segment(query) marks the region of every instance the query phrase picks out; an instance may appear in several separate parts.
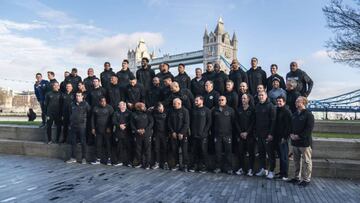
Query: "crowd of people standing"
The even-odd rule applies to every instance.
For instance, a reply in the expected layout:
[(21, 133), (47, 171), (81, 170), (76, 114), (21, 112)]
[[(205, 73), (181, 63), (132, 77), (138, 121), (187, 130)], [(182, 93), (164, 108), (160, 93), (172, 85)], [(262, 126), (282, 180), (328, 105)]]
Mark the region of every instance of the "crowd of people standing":
[[(71, 157), (66, 163), (75, 163), (77, 143), (81, 144), (82, 163), (86, 164), (86, 147), (94, 144), (96, 159), (90, 164), (105, 164), (117, 166), (125, 165), (137, 168), (152, 169), (160, 168), (204, 173), (211, 170), (216, 173), (224, 172), (229, 174), (265, 176), (270, 179), (278, 178), (305, 186), (310, 183), (312, 164), (311, 159), (312, 131), (314, 123), (314, 117), (306, 107), (313, 85), (311, 78), (294, 62), (290, 62), (290, 70), (284, 78), (278, 74), (278, 67), (275, 63), (270, 66), (271, 75), (267, 77), (266, 73), (258, 64), (258, 59), (254, 57), (251, 61), (251, 69), (244, 71), (237, 60), (232, 60), (230, 74), (225, 73), (219, 64), (207, 63), (205, 70), (196, 67), (194, 78), (190, 78), (183, 63), (178, 65), (178, 73), (175, 77), (169, 70), (169, 63), (160, 64), (157, 75), (151, 67), (147, 58), (142, 59), (141, 66), (134, 75), (129, 69), (129, 60), (123, 60), (121, 69), (116, 73), (108, 62), (104, 62), (104, 71), (96, 77), (93, 68), (88, 69), (86, 78), (81, 79), (76, 68), (64, 73), (65, 79), (60, 84), (55, 78), (54, 72), (47, 71), (48, 80), (44, 80), (41, 73), (36, 74), (35, 92), (42, 111), (42, 125), (46, 130), (48, 144), (57, 143), (68, 143), (72, 145)], [(294, 178), (288, 179), (289, 142), (291, 143), (296, 170)], [(210, 155), (215, 155), (215, 169), (210, 168), (208, 163)], [(275, 175), (276, 157), (280, 158), (280, 172)], [(235, 169), (232, 163), (234, 154), (240, 165)], [(56, 136), (53, 140), (52, 129), (54, 122), (56, 126)], [(255, 172), (255, 159), (259, 159), (259, 166)], [(304, 165), (300, 171), (302, 159)]]

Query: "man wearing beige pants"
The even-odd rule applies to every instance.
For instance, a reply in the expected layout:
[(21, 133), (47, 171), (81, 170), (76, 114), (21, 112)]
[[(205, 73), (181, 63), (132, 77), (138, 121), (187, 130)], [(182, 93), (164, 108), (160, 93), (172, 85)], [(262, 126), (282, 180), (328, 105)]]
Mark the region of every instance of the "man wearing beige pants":
[(293, 146), (293, 150), (295, 167), (295, 177), (288, 182), (290, 182), (302, 186), (306, 187), (310, 182), (312, 170), (312, 147), (311, 149), (312, 141), (312, 132), (314, 125), (314, 117), (312, 113), (308, 110), (306, 108), (308, 101), (306, 97), (301, 96), (297, 98), (296, 103), (297, 112), (294, 113), (292, 119), (292, 134), (290, 134), (291, 140), (291, 145)]

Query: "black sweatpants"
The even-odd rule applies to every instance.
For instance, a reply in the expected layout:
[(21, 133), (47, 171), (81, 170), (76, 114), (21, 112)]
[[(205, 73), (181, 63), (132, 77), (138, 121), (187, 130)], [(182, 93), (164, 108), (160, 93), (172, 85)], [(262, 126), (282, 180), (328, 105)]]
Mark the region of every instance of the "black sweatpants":
[(63, 131), (62, 129), (63, 133), (63, 141), (69, 143), (72, 143), (70, 142), (69, 142), (68, 137), (69, 133), (70, 121), (69, 115), (64, 115), (63, 118), (62, 123)]
[(253, 136), (249, 136), (249, 134), (246, 139), (239, 138), (238, 141), (238, 149), (239, 165), (244, 171), (245, 169), (245, 162), (246, 152), (250, 153), (249, 154), (249, 162), (248, 169), (252, 169), (254, 171), (255, 152), (255, 143), (256, 145), (255, 139)]
[(131, 141), (132, 137), (131, 137), (130, 133), (122, 133), (124, 134), (116, 133), (115, 131), (114, 137), (115, 135), (115, 140), (114, 138), (115, 144), (115, 153), (113, 157), (115, 158), (114, 163), (119, 163), (130, 164), (132, 160), (131, 159), (131, 155), (132, 145)]
[(159, 163), (161, 166), (164, 162), (168, 162), (168, 155), (167, 157), (168, 149), (168, 137), (167, 133), (163, 132), (155, 132), (153, 138), (155, 142), (155, 162)]
[[(184, 135), (182, 140), (174, 139), (171, 135), (170, 141), (172, 158), (175, 160), (175, 164), (181, 164), (182, 166), (187, 165), (188, 165), (188, 159), (189, 161), (188, 154), (188, 137)], [(180, 163), (180, 158), (179, 149), (181, 149), (182, 157), (182, 163)]]
[(48, 115), (47, 118), (47, 123), (46, 121), (47, 129), (47, 135), (48, 141), (52, 141), (52, 126), (55, 122), (56, 128), (56, 142), (59, 142), (59, 140), (61, 133), (61, 127), (62, 129), (61, 123), (61, 119), (60, 115)]
[(261, 137), (263, 136), (259, 137), (258, 138), (258, 142), (257, 140), (258, 148), (259, 152), (260, 168), (266, 169), (266, 154), (268, 155), (269, 163), (269, 170), (273, 172), (275, 168), (276, 162), (275, 155), (276, 147), (274, 142), (272, 141), (268, 142), (266, 141), (266, 137)]
[(86, 158), (86, 127), (85, 125), (83, 126), (77, 126), (73, 127), (73, 125), (70, 130), (70, 137), (69, 137), (71, 141), (70, 142), (72, 147), (71, 148), (71, 158), (76, 158), (76, 152), (77, 144), (77, 140), (80, 139), (81, 147), (81, 153), (82, 151), (81, 157), (82, 159)]
[(105, 129), (97, 129), (96, 132), (95, 140), (96, 146), (96, 158), (99, 159), (103, 159), (107, 161), (110, 158), (111, 154), (111, 134), (106, 132)]
[[(216, 168), (222, 168), (226, 171), (231, 170), (232, 168), (232, 135), (222, 135), (218, 136), (215, 136), (215, 140), (216, 160)], [(223, 152), (224, 150), (225, 160), (223, 161), (222, 155), (223, 157)]]
[(136, 153), (135, 158), (137, 162), (138, 163), (142, 163), (143, 166), (149, 166), (151, 161), (151, 136), (144, 134), (146, 135), (139, 135), (137, 134), (135, 139), (136, 147)]
[(193, 161), (192, 165), (194, 166), (197, 165), (199, 169), (200, 168), (203, 169), (207, 167), (208, 155), (208, 138), (195, 138), (195, 136), (192, 140), (192, 149)]

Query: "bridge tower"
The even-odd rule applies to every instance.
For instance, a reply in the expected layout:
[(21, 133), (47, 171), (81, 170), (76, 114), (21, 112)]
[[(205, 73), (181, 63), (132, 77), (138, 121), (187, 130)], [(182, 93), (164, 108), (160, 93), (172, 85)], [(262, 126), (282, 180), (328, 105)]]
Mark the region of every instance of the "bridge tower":
[(222, 57), (226, 59), (230, 64), (232, 60), (237, 58), (237, 53), (238, 43), (235, 31), (231, 39), (229, 33), (225, 31), (224, 23), (221, 17), (220, 17), (215, 28), (214, 32), (208, 33), (207, 28), (205, 28), (205, 32), (203, 38), (203, 63), (205, 68), (208, 62), (216, 63), (215, 62), (220, 64), (223, 70), (228, 71), (226, 69), (226, 65), (222, 59)]
[(152, 53), (149, 53), (147, 47), (143, 38), (141, 38), (138, 43), (135, 49), (136, 50), (132, 49), (128, 51), (127, 57), (129, 61), (129, 67), (132, 72), (136, 72), (136, 71), (141, 64), (141, 59), (145, 57), (149, 59), (150, 61), (155, 58), (154, 50)]

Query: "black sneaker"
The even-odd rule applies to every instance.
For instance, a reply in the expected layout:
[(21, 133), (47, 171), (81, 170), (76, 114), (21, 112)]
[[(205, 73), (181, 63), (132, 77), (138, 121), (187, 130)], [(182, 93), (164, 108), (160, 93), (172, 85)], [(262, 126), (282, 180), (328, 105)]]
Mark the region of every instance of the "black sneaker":
[(297, 184), (302, 187), (306, 187), (311, 183), (306, 181), (305, 181), (301, 181)]
[(297, 184), (301, 181), (300, 180), (296, 178), (293, 178), (288, 181), (290, 183)]

